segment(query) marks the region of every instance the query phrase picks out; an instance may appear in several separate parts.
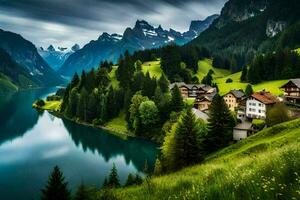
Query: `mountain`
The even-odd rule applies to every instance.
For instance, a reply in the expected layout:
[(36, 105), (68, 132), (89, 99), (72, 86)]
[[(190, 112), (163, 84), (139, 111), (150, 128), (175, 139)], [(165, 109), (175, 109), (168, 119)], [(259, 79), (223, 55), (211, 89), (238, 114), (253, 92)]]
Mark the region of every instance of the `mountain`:
[(274, 51), (278, 48), (283, 48), (287, 47), (292, 48), (297, 48), (300, 44), (300, 19), (299, 14), (300, 4), (295, 0), (285, 1), (287, 0), (246, 0), (242, 1), (238, 0), (229, 0), (222, 9), (220, 17), (213, 22), (211, 26), (199, 35), (195, 40), (191, 41), (188, 45), (194, 45), (203, 46), (209, 49), (214, 54), (221, 55), (232, 59), (232, 67), (238, 70), (252, 59), (256, 52)]
[(26, 72), (26, 77), (32, 77), (29, 79), (34, 80), (37, 86), (54, 86), (62, 83), (63, 79), (52, 69), (49, 66), (38, 53), (36, 47), (30, 42), (26, 40), (20, 35), (11, 32), (5, 31), (0, 29), (0, 47), (10, 56), (11, 60), (19, 65), (23, 70), (22, 75)]
[(121, 54), (123, 54), (127, 49), (131, 53), (138, 50), (158, 48), (174, 42), (179, 45), (183, 45), (195, 38), (213, 22), (219, 15), (213, 15), (202, 21), (192, 21), (189, 31), (182, 33), (172, 29), (168, 30), (163, 29), (162, 26), (154, 27), (144, 20), (137, 20), (133, 28), (128, 28), (124, 31), (123, 35), (103, 33), (98, 39), (89, 43), (68, 58), (59, 70), (60, 73), (65, 76), (71, 76), (75, 72), (80, 72), (84, 69), (89, 70), (93, 67), (97, 67), (101, 61), (106, 60), (116, 62)]
[(58, 47), (57, 51), (51, 44), (47, 49), (43, 49), (41, 46), (38, 50), (38, 52), (48, 64), (51, 68), (55, 70), (55, 71), (59, 69), (67, 59), (70, 55), (79, 50), (80, 48), (78, 44), (76, 44), (70, 49), (62, 47)]
[(29, 71), (25, 68), (16, 63), (10, 56), (10, 55), (0, 48), (0, 92), (1, 94), (12, 91), (15, 91), (19, 89), (26, 89), (30, 88), (37, 87), (39, 82), (34, 78), (36, 77), (31, 76)]

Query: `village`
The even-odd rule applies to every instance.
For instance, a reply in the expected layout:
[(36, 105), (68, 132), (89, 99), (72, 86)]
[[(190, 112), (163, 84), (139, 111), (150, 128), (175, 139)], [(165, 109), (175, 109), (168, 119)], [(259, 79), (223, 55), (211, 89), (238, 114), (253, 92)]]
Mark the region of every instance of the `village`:
[[(283, 91), (284, 96), (276, 96), (268, 91), (264, 90), (255, 92), (252, 95), (248, 96), (241, 90), (234, 89), (223, 95), (223, 98), (228, 107), (228, 109), (236, 115), (237, 123), (233, 130), (233, 140), (238, 141), (242, 140), (266, 127), (267, 114), (270, 109), (276, 105), (282, 104), (289, 106), (289, 114), (294, 116), (299, 116), (300, 94), (300, 78), (296, 79), (291, 79), (279, 88)], [(201, 119), (207, 122), (209, 115), (209, 109), (213, 98), (218, 92), (216, 88), (203, 84), (186, 84), (183, 82), (177, 82), (170, 85), (170, 90), (172, 90), (176, 84), (180, 90), (181, 94), (184, 99), (189, 99), (193, 100), (193, 112), (198, 119)]]

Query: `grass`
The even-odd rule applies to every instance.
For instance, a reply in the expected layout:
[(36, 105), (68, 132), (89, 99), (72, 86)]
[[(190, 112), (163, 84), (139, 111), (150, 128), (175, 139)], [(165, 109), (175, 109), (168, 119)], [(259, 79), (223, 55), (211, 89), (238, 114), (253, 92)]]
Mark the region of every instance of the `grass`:
[(127, 128), (127, 123), (125, 119), (125, 113), (123, 112), (121, 112), (118, 117), (115, 118), (110, 121), (106, 124), (105, 125), (106, 128), (112, 131), (119, 133), (125, 133), (130, 135), (130, 133)]
[(193, 167), (187, 168), (175, 173), (159, 177), (155, 177), (143, 185), (129, 188), (114, 190), (114, 193), (121, 199), (148, 199), (206, 199), (210, 200), (221, 199), (235, 200), (242, 199), (248, 200), (253, 199), (300, 199), (300, 153), (299, 149), (300, 145), (300, 119), (293, 121), (278, 125), (264, 130), (240, 142), (230, 146), (208, 157), (203, 163)]
[[(241, 89), (245, 90), (248, 83), (244, 83), (240, 82), (241, 71), (222, 78), (215, 79), (216, 82), (219, 88), (219, 91), (221, 95), (223, 95), (233, 89)], [(280, 89), (278, 89), (288, 81), (289, 80), (276, 80), (274, 81), (267, 81), (257, 84), (253, 85), (253, 90), (256, 91), (260, 91), (264, 89), (271, 92), (273, 94), (279, 96), (283, 95), (283, 91)], [(231, 83), (226, 83), (226, 81), (229, 77), (230, 78), (234, 81)]]
[(153, 79), (153, 77), (160, 78), (160, 77), (162, 73), (163, 72), (161, 68), (160, 61), (158, 60), (159, 61), (155, 61), (147, 62), (143, 63), (142, 68), (143, 73), (145, 73), (145, 75), (148, 71), (150, 75)]
[(0, 73), (0, 94), (5, 94), (11, 92), (17, 91), (18, 89), (18, 87), (10, 81), (8, 77)]
[(116, 89), (119, 88), (119, 82), (116, 77), (116, 71), (118, 67), (119, 66), (113, 66), (113, 67), (110, 73), (109, 72), (109, 76), (111, 80), (112, 87)]
[(62, 101), (44, 101), (45, 103), (45, 105), (41, 107), (36, 105), (34, 102), (33, 107), (36, 108), (44, 110), (53, 111), (57, 112), (60, 111), (60, 108)]
[(230, 71), (228, 70), (221, 69), (215, 68), (212, 66), (212, 60), (210, 59), (203, 59), (205, 60), (200, 60), (198, 63), (198, 71), (196, 75), (198, 76), (200, 82), (202, 80), (204, 76), (206, 76), (209, 71), (209, 70), (213, 70), (214, 72), (213, 76), (216, 80), (216, 78), (221, 78), (230, 75)]

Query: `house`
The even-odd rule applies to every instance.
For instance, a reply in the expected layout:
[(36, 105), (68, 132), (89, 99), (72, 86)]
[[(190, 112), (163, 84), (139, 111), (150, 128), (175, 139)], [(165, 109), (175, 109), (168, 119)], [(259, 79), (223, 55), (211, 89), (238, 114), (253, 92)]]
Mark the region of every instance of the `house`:
[(246, 105), (246, 116), (247, 118), (256, 119), (266, 119), (267, 111), (270, 107), (279, 102), (278, 98), (275, 96), (274, 96), (269, 92), (264, 91), (260, 91), (253, 94), (251, 96), (247, 98)]
[(182, 98), (196, 98), (199, 96), (205, 95), (206, 94), (210, 94), (216, 92), (216, 88), (214, 88), (210, 86), (203, 84), (186, 84), (183, 82), (175, 82), (177, 83), (172, 83), (169, 87), (171, 91), (174, 87), (176, 85), (178, 86), (182, 96), (184, 97)]
[(252, 125), (251, 122), (245, 121), (235, 126), (233, 130), (233, 140), (238, 141), (246, 138), (253, 133)]
[(205, 113), (197, 109), (193, 108), (192, 107), (192, 111), (195, 116), (197, 119), (201, 119), (206, 122), (208, 121), (209, 116)]
[(194, 108), (195, 108), (203, 112), (209, 111), (208, 110), (212, 102), (213, 96), (215, 95), (206, 95), (204, 96), (198, 96), (200, 97), (196, 98), (195, 104), (194, 102)]
[(284, 89), (285, 102), (286, 101), (290, 103), (296, 104), (300, 104), (300, 78), (296, 79), (292, 79), (288, 81), (289, 82), (280, 87), (282, 89)]
[(223, 98), (228, 107), (231, 111), (233, 111), (240, 106), (240, 105), (242, 101), (245, 96), (244, 92), (243, 92), (239, 90), (231, 90), (231, 91), (224, 95)]

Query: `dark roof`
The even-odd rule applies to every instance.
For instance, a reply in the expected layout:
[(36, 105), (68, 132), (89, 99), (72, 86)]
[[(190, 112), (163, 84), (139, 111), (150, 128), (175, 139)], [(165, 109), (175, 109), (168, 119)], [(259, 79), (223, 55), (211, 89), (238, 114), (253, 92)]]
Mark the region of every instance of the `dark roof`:
[(201, 119), (205, 121), (207, 121), (209, 117), (207, 114), (197, 109), (193, 108), (192, 107), (192, 112), (195, 114), (196, 118)]
[(251, 95), (251, 97), (252, 97), (261, 102), (267, 105), (268, 104), (274, 104), (279, 102), (279, 101), (275, 95), (274, 97), (271, 93), (262, 91), (261, 92), (257, 92)]
[(298, 87), (299, 89), (300, 87), (300, 78), (296, 79), (291, 79), (288, 81), (289, 82), (280, 87), (282, 88), (286, 86), (287, 84), (292, 83)]
[(183, 82), (177, 82), (170, 84), (169, 88), (172, 89), (173, 89), (176, 84), (179, 88), (181, 87), (185, 87), (191, 90), (192, 89), (196, 87), (198, 89), (203, 89), (204, 91), (208, 91), (214, 89), (214, 88), (208, 85), (202, 84), (187, 84)]
[(235, 90), (232, 90), (226, 94), (226, 95), (230, 93), (234, 95), (235, 97), (239, 99), (245, 96), (244, 92), (243, 92), (239, 90), (233, 89)]
[(252, 128), (252, 124), (249, 122), (245, 121), (245, 122), (240, 123), (235, 126), (234, 129), (239, 130), (251, 130)]

